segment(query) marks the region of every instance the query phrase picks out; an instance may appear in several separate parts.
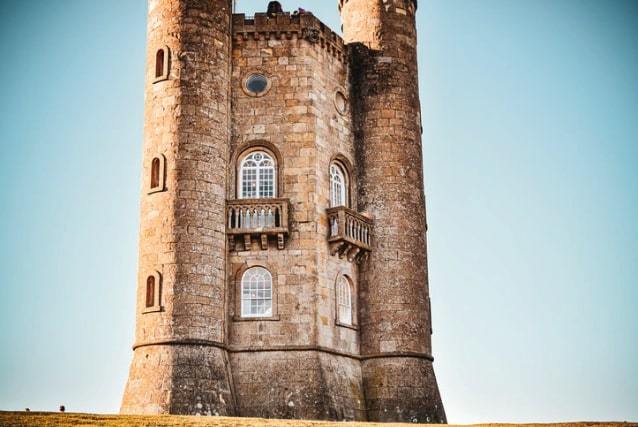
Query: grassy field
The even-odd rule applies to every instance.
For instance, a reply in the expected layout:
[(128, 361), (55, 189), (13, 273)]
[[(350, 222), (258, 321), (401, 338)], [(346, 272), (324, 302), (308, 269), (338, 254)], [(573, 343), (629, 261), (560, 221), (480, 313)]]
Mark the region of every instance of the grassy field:
[[(134, 416), (100, 415), (72, 413), (22, 412), (0, 412), (0, 426), (12, 427), (17, 426), (105, 426), (109, 427), (132, 426), (190, 426), (197, 427), (201, 426), (222, 427), (327, 427), (334, 426), (363, 427), (406, 427), (414, 424), (394, 424), (329, 422), (290, 420), (274, 420), (243, 418), (213, 417), (157, 416)], [(621, 427), (638, 426), (638, 424), (628, 423), (604, 423), (583, 422), (579, 423), (545, 424), (489, 424), (477, 425), (472, 427)]]

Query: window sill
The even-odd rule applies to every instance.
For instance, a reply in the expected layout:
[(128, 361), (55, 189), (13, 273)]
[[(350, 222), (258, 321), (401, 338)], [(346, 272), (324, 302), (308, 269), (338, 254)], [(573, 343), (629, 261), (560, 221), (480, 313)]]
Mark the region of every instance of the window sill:
[(168, 75), (166, 74), (161, 76), (160, 76), (153, 79), (152, 83), (154, 84), (160, 82), (168, 80)]
[(280, 319), (281, 318), (277, 315), (268, 317), (242, 317), (234, 315), (232, 319), (234, 322), (238, 322), (259, 321), (279, 321)]
[(359, 326), (356, 324), (349, 325), (338, 321), (337, 321), (335, 323), (336, 326), (345, 328), (357, 331), (359, 330)]
[(161, 306), (155, 306), (151, 307), (145, 307), (143, 311), (142, 310), (142, 314), (153, 313), (161, 312), (163, 311), (163, 307)]
[(159, 186), (154, 188), (153, 188), (149, 190), (148, 191), (147, 193), (148, 195), (157, 193), (162, 192), (166, 191), (165, 190), (163, 187)]

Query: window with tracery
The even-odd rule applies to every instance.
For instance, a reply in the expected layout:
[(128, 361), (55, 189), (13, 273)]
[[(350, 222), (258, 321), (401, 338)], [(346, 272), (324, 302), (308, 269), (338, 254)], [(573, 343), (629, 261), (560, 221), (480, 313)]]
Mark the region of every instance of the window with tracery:
[(272, 198), (276, 197), (276, 176), (275, 163), (271, 155), (263, 151), (256, 151), (251, 153), (242, 160), (240, 168), (239, 198), (245, 199), (266, 198)]
[(330, 207), (346, 206), (347, 194), (347, 186), (346, 175), (343, 169), (340, 165), (333, 163), (330, 167)]
[(337, 319), (339, 323), (346, 325), (353, 325), (352, 300), (352, 293), (350, 281), (345, 276), (341, 276), (337, 282), (336, 294), (337, 296)]
[(272, 317), (272, 297), (273, 293), (272, 284), (272, 276), (268, 270), (262, 267), (254, 267), (245, 271), (242, 277), (241, 284), (241, 317)]

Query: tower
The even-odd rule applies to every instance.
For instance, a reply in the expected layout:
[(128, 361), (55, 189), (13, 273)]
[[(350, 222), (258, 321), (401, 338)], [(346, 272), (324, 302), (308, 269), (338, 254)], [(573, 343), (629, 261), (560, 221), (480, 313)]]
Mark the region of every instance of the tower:
[(158, 413), (227, 415), (290, 418), (444, 422), (445, 418), (432, 367), (425, 245), (425, 221), (416, 61), (415, 4), (410, 0), (342, 0), (340, 4), (346, 41), (307, 11), (284, 12), (276, 1), (253, 17), (231, 13), (231, 0), (149, 0), (147, 71), (136, 335), (133, 360), (122, 404), (122, 413)]
[(368, 419), (381, 421), (410, 420), (433, 422), (447, 422), (432, 367), (430, 302), (427, 277), (426, 226), (421, 137), (421, 125), (417, 67), (416, 0), (340, 0), (345, 43), (351, 46), (352, 81), (357, 95), (354, 117), (359, 176), (359, 208), (372, 214), (376, 224), (370, 259), (361, 269), (361, 364)]
[(150, 0), (148, 9), (147, 70), (145, 93), (145, 115), (136, 331), (133, 359), (121, 409), (122, 413), (235, 414), (228, 357), (225, 347), (225, 266), (226, 252), (224, 231), (226, 174), (222, 172), (226, 168), (230, 139), (230, 38), (231, 0)]

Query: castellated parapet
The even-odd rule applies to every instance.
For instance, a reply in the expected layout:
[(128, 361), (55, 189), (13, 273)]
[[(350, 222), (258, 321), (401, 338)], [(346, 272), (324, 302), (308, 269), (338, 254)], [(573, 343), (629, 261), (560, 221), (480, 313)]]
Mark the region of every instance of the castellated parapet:
[(344, 25), (345, 41), (308, 12), (285, 13), (272, 1), (267, 12), (250, 17), (232, 13), (230, 0), (149, 0), (147, 70), (136, 337), (133, 360), (121, 408), (122, 413), (224, 415), (315, 419), (446, 422), (432, 366), (423, 186), (416, 60), (415, 2), (411, 0), (342, 0), (339, 5)]

